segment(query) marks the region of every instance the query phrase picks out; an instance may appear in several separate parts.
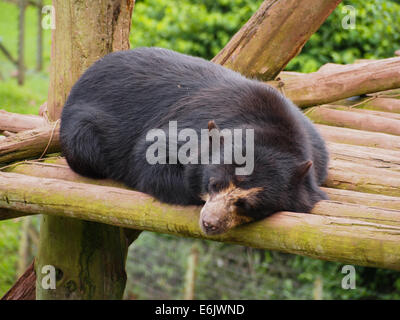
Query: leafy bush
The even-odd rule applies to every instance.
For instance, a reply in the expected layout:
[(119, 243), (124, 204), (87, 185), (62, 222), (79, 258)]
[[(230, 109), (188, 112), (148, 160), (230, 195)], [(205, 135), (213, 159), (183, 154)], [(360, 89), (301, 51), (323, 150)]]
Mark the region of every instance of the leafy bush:
[[(240, 0), (231, 1), (225, 0), (182, 0), (178, 2), (165, 0), (138, 0), (133, 17), (133, 30), (131, 34), (132, 46), (158, 46), (172, 49), (177, 51), (210, 59), (218, 53), (234, 34), (251, 16), (257, 9), (262, 1)], [(395, 50), (400, 48), (400, 5), (394, 1), (378, 0), (354, 0), (340, 4), (318, 31), (306, 44), (301, 54), (290, 62), (287, 69), (295, 71), (310, 72), (317, 70), (319, 66), (328, 62), (341, 63), (351, 63), (360, 58), (384, 58), (392, 56)], [(348, 12), (342, 12), (345, 5), (352, 5), (356, 10), (356, 29), (343, 29), (342, 20)]]
[[(395, 50), (400, 49), (400, 5), (393, 1), (379, 0), (374, 1), (370, 0), (354, 0), (351, 2), (345, 2), (339, 5), (337, 9), (332, 13), (318, 31), (310, 39), (304, 47), (301, 54), (290, 62), (287, 69), (295, 71), (310, 72), (314, 71), (323, 64), (330, 62), (345, 64), (354, 62), (354, 60), (362, 58), (371, 59), (392, 57)], [(355, 29), (344, 29), (342, 26), (342, 21), (349, 12), (344, 9), (345, 5), (350, 5), (356, 9), (356, 25)]]
[(142, 46), (157, 46), (171, 49), (181, 52), (210, 59), (217, 54), (224, 45), (228, 42), (231, 37), (250, 17), (259, 7), (261, 0), (219, 0), (215, 1), (211, 0), (182, 0), (178, 1), (160, 0), (139, 0), (136, 4), (133, 17), (133, 22), (131, 36), (131, 42), (133, 47)]

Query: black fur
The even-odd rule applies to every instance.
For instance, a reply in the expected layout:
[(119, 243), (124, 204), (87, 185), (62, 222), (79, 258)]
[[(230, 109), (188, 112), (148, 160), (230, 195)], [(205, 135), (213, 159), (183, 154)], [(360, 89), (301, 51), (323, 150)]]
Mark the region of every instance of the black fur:
[[(316, 202), (327, 197), (318, 187), (326, 178), (328, 155), (323, 141), (310, 121), (287, 99), (276, 90), (255, 80), (250, 80), (237, 73), (205, 60), (158, 48), (139, 48), (134, 50), (112, 53), (99, 60), (89, 68), (75, 84), (63, 109), (61, 127), (61, 144), (68, 163), (73, 170), (83, 175), (96, 178), (109, 178), (124, 182), (127, 186), (152, 195), (164, 202), (186, 205), (203, 203), (199, 194), (217, 192), (232, 181), (242, 188), (262, 187), (264, 191), (247, 204), (246, 214), (258, 219), (280, 210), (308, 212)], [(234, 174), (234, 165), (149, 165), (145, 159), (146, 149), (150, 144), (144, 140), (149, 129), (160, 128), (168, 131), (169, 120), (177, 121), (179, 130), (185, 127), (199, 131), (205, 128), (210, 120), (214, 120), (219, 128), (255, 128), (255, 167), (252, 175), (237, 179)], [(306, 160), (313, 160), (313, 165), (304, 178), (299, 171)], [(237, 206), (246, 205), (246, 201), (242, 199)], [(210, 185), (210, 177), (219, 183)]]

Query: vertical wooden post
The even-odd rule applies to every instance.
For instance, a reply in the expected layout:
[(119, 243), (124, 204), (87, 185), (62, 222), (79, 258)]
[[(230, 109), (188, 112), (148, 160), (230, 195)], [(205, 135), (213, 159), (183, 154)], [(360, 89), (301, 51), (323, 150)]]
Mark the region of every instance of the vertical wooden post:
[(314, 279), (313, 297), (314, 300), (323, 300), (323, 278), (319, 275), (318, 274), (315, 280)]
[(37, 64), (36, 69), (37, 71), (41, 71), (43, 67), (43, 38), (42, 17), (42, 12), (43, 2), (42, 0), (38, 0), (37, 5), (37, 33), (38, 31), (37, 38)]
[[(122, 228), (74, 219), (49, 216), (43, 216), (41, 226), (39, 250), (35, 265), (37, 278), (36, 285), (36, 299), (122, 299), (126, 281), (125, 264), (128, 245), (133, 238), (129, 239)], [(59, 119), (63, 105), (72, 86), (86, 68), (101, 57), (110, 52), (129, 48), (129, 33), (134, 0), (90, 0), (74, 1), (54, 0), (53, 4), (55, 8), (56, 26), (52, 33), (52, 45), (48, 105), (49, 115), (51, 120)], [(42, 268), (47, 265), (54, 266), (56, 271), (56, 289), (44, 289), (41, 284), (43, 279)]]
[(191, 247), (191, 252), (188, 258), (188, 263), (185, 278), (184, 299), (187, 300), (193, 300), (195, 296), (195, 287), (196, 271), (198, 260), (198, 250), (197, 248), (194, 244), (192, 248)]
[(18, 29), (19, 29), (18, 40), (18, 84), (23, 86), (24, 80), (25, 67), (24, 62), (24, 50), (25, 28), (25, 17), (26, 1), (24, 0), (19, 0), (18, 4), (19, 8)]

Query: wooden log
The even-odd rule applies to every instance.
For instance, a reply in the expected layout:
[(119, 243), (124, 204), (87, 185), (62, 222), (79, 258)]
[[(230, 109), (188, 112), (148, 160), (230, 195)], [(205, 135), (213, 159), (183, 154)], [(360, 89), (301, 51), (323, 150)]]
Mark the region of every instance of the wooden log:
[[(382, 150), (375, 148), (356, 147), (332, 143), (328, 143), (328, 148), (331, 158), (328, 177), (325, 186), (337, 188), (395, 196), (400, 196), (400, 190), (396, 186), (400, 185), (400, 177), (398, 151)], [(4, 170), (12, 172), (42, 177), (56, 178), (73, 181), (126, 188), (123, 184), (110, 180), (95, 180), (80, 176), (72, 171), (66, 163), (64, 158), (58, 158), (45, 163), (37, 162), (25, 162), (12, 165)], [(391, 178), (386, 179), (386, 175)]]
[[(38, 177), (60, 179), (68, 181), (84, 183), (128, 189), (125, 185), (108, 179), (92, 179), (81, 176), (72, 171), (68, 166), (64, 158), (58, 157), (49, 159), (44, 162), (39, 162), (29, 161), (16, 164), (5, 169), (5, 171)], [(339, 201), (357, 204), (361, 204), (384, 208), (400, 210), (400, 203), (399, 198), (368, 193), (368, 194), (352, 191), (339, 189), (323, 188), (331, 200)], [(7, 219), (11, 218), (16, 214), (12, 211), (7, 212), (3, 209), (2, 218)]]
[(19, 114), (8, 112), (4, 110), (0, 110), (0, 131), (19, 132), (29, 130), (48, 125), (47, 121), (43, 117), (32, 115), (27, 115)]
[(336, 201), (336, 202), (357, 204), (365, 206), (383, 208), (389, 209), (400, 210), (400, 197), (394, 197), (383, 195), (367, 193), (351, 191), (349, 190), (329, 188), (322, 188), (326, 193), (331, 201)]
[[(54, 2), (57, 23), (57, 27), (52, 33), (52, 59), (50, 69), (49, 96), (47, 100), (50, 120), (60, 119), (62, 108), (71, 88), (86, 69), (101, 57), (113, 51), (125, 50), (129, 49), (129, 36), (134, 0), (120, 0), (114, 1), (108, 0), (99, 2), (95, 7), (89, 0), (86, 7), (83, 1), (74, 4), (67, 1), (60, 1)], [(78, 8), (80, 3), (83, 8)], [(92, 10), (87, 10), (88, 6)]]
[[(84, 183), (128, 189), (127, 187), (111, 180), (85, 178), (71, 171), (63, 158), (57, 158), (44, 163), (42, 162), (29, 162), (17, 164), (14, 166), (8, 168), (7, 171), (32, 176), (48, 178), (62, 179), (68, 181)], [(358, 192), (346, 190), (329, 188), (323, 188), (331, 200), (356, 204), (367, 205), (373, 207), (375, 207), (400, 210), (400, 198), (376, 194)], [(2, 209), (0, 219), (9, 219), (15, 217), (15, 212), (11, 210)], [(26, 214), (19, 213), (18, 216)]]
[(340, 127), (345, 127), (354, 129), (385, 133), (395, 135), (400, 135), (400, 120), (390, 119), (373, 115), (362, 114), (354, 112), (350, 112), (328, 108), (321, 106), (311, 108), (306, 111), (307, 116), (316, 123)]
[(399, 215), (400, 211), (395, 209), (384, 209), (377, 207), (371, 207), (361, 204), (356, 204), (346, 203), (331, 201), (322, 201), (317, 203), (311, 212), (323, 216), (340, 217), (352, 219), (359, 221), (372, 222), (378, 224), (382, 223), (382, 224), (396, 227), (400, 227), (400, 222)]
[[(53, 130), (53, 126), (49, 126), (20, 133), (9, 137), (0, 142), (0, 164), (6, 164), (25, 159), (34, 158), (38, 158), (44, 151), (49, 141)], [(357, 145), (395, 150), (400, 150), (400, 138), (396, 136), (382, 133), (363, 131), (345, 128), (335, 127), (317, 124), (316, 126), (325, 139), (329, 141), (353, 145)], [(59, 137), (59, 125), (54, 130), (53, 137), (46, 153), (60, 152)]]
[(283, 81), (267, 81), (268, 84), (280, 89), (283, 93), (297, 105), (301, 107), (320, 105), (346, 98), (359, 95), (392, 89), (400, 88), (400, 57), (396, 57), (365, 63), (350, 65), (340, 69), (323, 72), (315, 72)]
[(370, 100), (365, 103), (361, 105), (364, 109), (375, 110), (400, 114), (400, 99), (386, 98), (375, 98), (377, 99)]
[[(337, 110), (359, 113), (360, 114), (376, 116), (390, 119), (399, 120), (400, 120), (400, 114), (397, 113), (380, 111), (365, 109), (360, 105), (355, 106), (357, 107), (353, 107), (350, 105), (322, 105), (321, 107)], [(390, 100), (397, 100), (395, 99), (387, 99)]]
[(265, 0), (258, 10), (251, 18), (234, 36), (212, 61), (225, 66), (241, 73), (246, 76), (255, 77), (266, 80), (274, 79), (290, 60), (298, 54), (311, 35), (315, 33), (320, 26), (341, 1), (339, 0), (326, 0), (322, 1), (312, 0), (305, 0), (301, 1), (293, 0), (282, 1), (270, 0)]
[(364, 165), (340, 160), (331, 160), (329, 164), (329, 171), (327, 179), (324, 184), (325, 187), (336, 188), (371, 193), (400, 197), (400, 172), (384, 169), (379, 169)]
[(356, 145), (370, 147), (380, 148), (400, 151), (400, 137), (393, 135), (383, 133), (364, 131), (358, 130), (324, 125), (316, 124), (317, 128), (325, 140), (329, 141), (343, 144)]
[[(0, 207), (30, 214), (41, 213), (63, 217), (70, 217), (124, 227), (189, 237), (202, 238), (244, 245), (252, 247), (304, 255), (316, 258), (362, 265), (400, 270), (400, 212), (395, 210), (371, 208), (364, 206), (333, 203), (329, 201), (322, 201), (313, 209), (312, 214), (281, 212), (261, 221), (242, 226), (218, 236), (204, 236), (198, 224), (200, 207), (189, 206), (185, 207), (163, 204), (149, 196), (138, 192), (117, 188), (70, 182), (54, 179), (32, 177), (11, 173), (0, 173)], [(336, 211), (345, 213), (346, 217), (330, 216)], [(42, 188), (32, 188), (32, 185), (40, 185)]]
[[(36, 293), (37, 299), (50, 299), (54, 300), (69, 299), (122, 299), (126, 281), (125, 265), (127, 250), (129, 243), (134, 237), (127, 238), (125, 232), (122, 228), (68, 218), (67, 217), (43, 216), (41, 225), (40, 240), (36, 268), (40, 269), (45, 265), (55, 265), (61, 270), (63, 277), (55, 290), (45, 290), (40, 286), (36, 285)], [(98, 1), (94, 4), (90, 0), (72, 1), (53, 0), (53, 4), (55, 11), (57, 26), (52, 32), (52, 42), (49, 93), (47, 103), (49, 119), (55, 121), (59, 118), (64, 104), (72, 86), (89, 66), (105, 55), (113, 51), (129, 49), (129, 36), (134, 0), (108, 0)], [(37, 284), (41, 282), (42, 274), (38, 272)]]
[(14, 164), (9, 166), (9, 167), (3, 170), (6, 172), (10, 172), (23, 174), (31, 176), (53, 178), (70, 181), (93, 184), (97, 185), (108, 186), (128, 189), (124, 184), (108, 179), (93, 179), (82, 176), (76, 173), (70, 169), (65, 159), (61, 157), (54, 157), (56, 158), (44, 159), (44, 162), (32, 161), (26, 161)]
[(43, 154), (47, 147), (47, 153), (60, 152), (59, 137), (59, 123), (55, 123), (50, 126), (47, 126), (31, 130), (23, 131), (12, 136), (8, 137), (0, 142), (0, 164), (5, 164), (23, 159), (36, 158)]
[(353, 146), (344, 144), (328, 142), (328, 148), (331, 160), (342, 160), (356, 164), (364, 165), (373, 168), (380, 169), (378, 168), (388, 169), (400, 172), (400, 151), (388, 150), (383, 150), (378, 148), (374, 148), (361, 146)]

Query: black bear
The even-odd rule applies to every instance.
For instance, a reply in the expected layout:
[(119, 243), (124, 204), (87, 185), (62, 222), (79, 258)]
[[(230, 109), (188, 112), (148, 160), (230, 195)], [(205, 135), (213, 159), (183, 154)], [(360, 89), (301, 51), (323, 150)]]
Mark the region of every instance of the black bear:
[[(327, 173), (328, 154), (323, 140), (313, 125), (298, 108), (276, 90), (256, 80), (248, 79), (233, 71), (202, 59), (159, 48), (138, 48), (133, 50), (111, 53), (93, 64), (80, 78), (73, 87), (62, 112), (60, 138), (63, 152), (70, 167), (79, 174), (95, 178), (110, 178), (124, 183), (128, 186), (151, 195), (164, 202), (183, 205), (204, 205), (200, 215), (200, 226), (205, 234), (219, 234), (241, 224), (261, 219), (279, 211), (309, 212), (318, 201), (327, 197), (318, 186), (325, 180)], [(238, 157), (225, 161), (224, 155), (229, 154), (229, 142)], [(187, 136), (198, 135), (191, 143), (193, 149), (187, 148)], [(219, 150), (215, 141), (224, 143)], [(206, 146), (199, 151), (199, 142)], [(247, 158), (243, 161), (243, 153), (250, 154)], [(234, 132), (234, 137), (229, 137), (229, 132)], [(241, 129), (246, 135), (239, 135)], [(240, 145), (239, 152), (234, 148)]]

